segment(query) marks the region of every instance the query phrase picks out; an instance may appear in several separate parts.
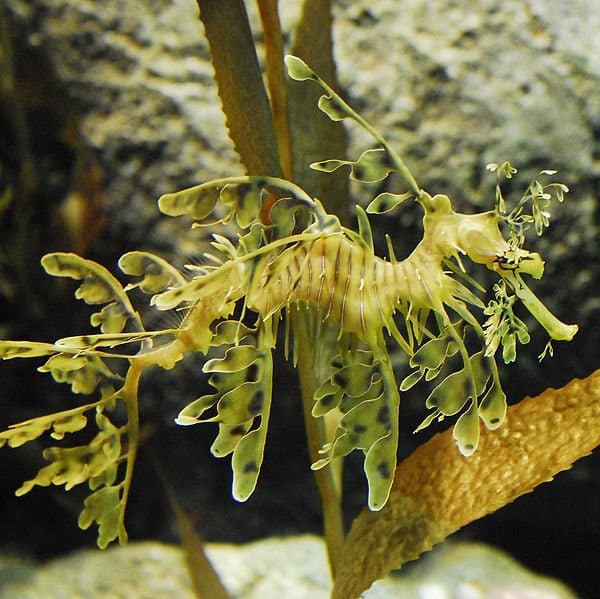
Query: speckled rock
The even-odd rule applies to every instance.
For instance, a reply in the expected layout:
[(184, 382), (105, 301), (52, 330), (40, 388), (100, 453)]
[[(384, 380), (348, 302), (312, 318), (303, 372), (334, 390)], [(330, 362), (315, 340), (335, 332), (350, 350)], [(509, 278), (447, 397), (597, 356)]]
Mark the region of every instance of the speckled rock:
[[(128, 599), (161, 599), (165, 597), (194, 598), (181, 549), (147, 541), (105, 551), (85, 550), (53, 561), (41, 567), (28, 580), (0, 587), (3, 599), (62, 599), (66, 597)], [(405, 574), (389, 577), (376, 583), (364, 595), (365, 599), (390, 599), (394, 597), (417, 597), (431, 599), (575, 599), (575, 595), (559, 582), (534, 575), (505, 554), (485, 545), (461, 543), (444, 546), (416, 565), (407, 567)], [(207, 552), (234, 599), (328, 599), (329, 583), (324, 545), (318, 537), (303, 536), (260, 541), (242, 546), (210, 545)]]
[(107, 206), (112, 222), (141, 230), (158, 216), (155, 199), (162, 193), (209, 176), (241, 172), (224, 130), (224, 121), (213, 83), (208, 50), (194, 1), (113, 0), (100, 6), (92, 0), (57, 2), (53, 0), (11, 2), (12, 17), (31, 43), (46, 53), (58, 79), (64, 87), (65, 101), (78, 113), (81, 142), (99, 158), (106, 173)]

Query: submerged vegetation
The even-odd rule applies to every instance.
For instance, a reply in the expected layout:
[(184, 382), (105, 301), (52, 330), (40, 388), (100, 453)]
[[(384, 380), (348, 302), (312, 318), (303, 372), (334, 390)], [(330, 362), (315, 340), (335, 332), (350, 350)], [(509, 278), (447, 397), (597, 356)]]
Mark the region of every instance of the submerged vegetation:
[[(21, 422), (0, 433), (0, 444), (17, 447), (48, 434), (56, 442), (83, 434), (91, 437), (81, 445), (47, 447), (42, 454), (49, 463), (16, 491), (19, 496), (36, 486), (87, 484), (90, 490), (79, 518), (79, 527), (98, 526), (98, 546), (126, 541), (125, 510), (133, 477), (139, 435), (138, 392), (141, 375), (149, 368), (173, 369), (188, 353), (206, 356), (202, 369), (214, 390), (183, 407), (175, 422), (190, 425), (216, 423), (218, 432), (211, 448), (214, 457), (231, 456), (234, 498), (247, 501), (258, 484), (273, 397), (273, 350), (279, 345), (298, 370), (307, 425), (307, 435), (323, 503), (325, 533), (333, 575), (342, 563), (341, 597), (358, 593), (385, 570), (428, 549), (431, 538), (411, 539), (411, 550), (343, 587), (355, 575), (344, 570), (344, 533), (341, 525), (341, 460), (355, 449), (362, 451), (369, 490), (368, 506), (390, 530), (401, 530), (399, 510), (391, 524), (385, 505), (397, 504), (400, 394), (418, 384), (430, 385), (424, 408), (429, 410), (417, 430), (453, 417), (451, 460), (473, 461), (492, 435), (505, 448), (511, 443), (500, 435), (508, 410), (496, 359), (514, 363), (518, 346), (531, 338), (517, 307), (522, 305), (550, 337), (542, 356), (552, 354), (552, 341), (571, 341), (578, 326), (559, 321), (530, 290), (525, 277), (541, 278), (545, 262), (524, 245), (548, 226), (551, 201), (563, 202), (566, 186), (554, 180), (555, 171), (543, 170), (515, 203), (503, 195), (503, 183), (517, 170), (508, 162), (487, 166), (496, 175), (495, 199), (489, 211), (471, 215), (455, 211), (450, 197), (423, 191), (395, 149), (301, 58), (288, 55), (285, 60), (289, 77), (321, 88), (317, 107), (332, 121), (350, 120), (372, 136), (374, 145), (353, 161), (325, 156), (310, 165), (315, 172), (330, 174), (349, 168), (350, 178), (360, 184), (386, 181), (393, 176), (403, 187), (401, 193), (381, 192), (364, 208), (356, 206), (356, 231), (330, 209), (326, 199), (295, 183), (291, 154), (282, 151), (281, 165), (247, 164), (249, 175), (215, 180), (160, 197), (159, 209), (166, 216), (191, 218), (194, 227), (210, 227), (212, 250), (204, 263), (181, 269), (145, 250), (125, 253), (118, 262), (122, 273), (132, 280), (125, 286), (103, 266), (72, 253), (49, 253), (41, 259), (47, 274), (79, 281), (75, 297), (98, 309), (89, 320), (97, 331), (60, 339), (53, 343), (0, 340), (0, 358), (44, 358), (39, 370), (68, 385), (74, 394), (93, 395), (93, 401), (61, 412)], [(388, 257), (377, 256), (369, 216), (416, 207), (424, 213), (422, 239), (406, 259), (398, 260), (388, 237)], [(131, 297), (149, 296), (149, 307), (182, 314), (178, 327), (149, 330)], [(241, 119), (239, 97), (235, 109), (227, 108), (231, 92), (220, 85), (230, 130), (242, 158), (249, 153), (235, 130)], [(213, 3), (199, 3), (219, 74), (212, 19), (233, 18), (215, 14)], [(390, 346), (405, 353), (410, 369), (399, 376), (390, 356)], [(264, 24), (276, 39), (276, 9), (260, 2)], [(423, 491), (411, 491), (409, 506), (416, 517), (424, 516), (418, 499)], [(284, 122), (272, 136), (282, 148), (289, 141)], [(522, 493), (549, 477), (529, 476)], [(382, 524), (370, 546), (384, 545)], [(472, 520), (493, 509), (485, 501)], [(464, 513), (453, 523), (454, 529), (470, 520)], [(354, 555), (360, 542), (352, 545), (352, 535), (345, 553)], [(435, 537), (435, 543), (451, 532), (452, 525)], [(497, 278), (490, 288), (484, 269)]]

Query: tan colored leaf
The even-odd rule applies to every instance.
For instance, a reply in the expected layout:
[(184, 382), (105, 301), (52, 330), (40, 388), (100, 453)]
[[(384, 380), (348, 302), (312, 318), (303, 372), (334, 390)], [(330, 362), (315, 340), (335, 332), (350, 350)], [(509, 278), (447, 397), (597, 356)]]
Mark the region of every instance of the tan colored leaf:
[(570, 468), (575, 461), (588, 454), (600, 444), (600, 369), (583, 380), (574, 380), (559, 390), (550, 389), (535, 398), (527, 398), (509, 409), (506, 423), (496, 431), (483, 430), (477, 452), (467, 459), (457, 451), (451, 429), (438, 435), (420, 447), (398, 466), (388, 504), (379, 512), (364, 511), (355, 521), (348, 536), (333, 592), (332, 599), (351, 599), (357, 597), (375, 581), (402, 564), (417, 557), (458, 529), (510, 503), (520, 496), (533, 490), (538, 484), (549, 481), (559, 472)]
[(257, 0), (264, 34), (265, 54), (267, 69), (267, 81), (271, 103), (274, 126), (277, 138), (283, 175), (287, 180), (293, 180), (292, 141), (290, 131), (288, 108), (286, 76), (283, 59), (284, 55), (284, 46), (278, 10), (278, 0)]
[(281, 174), (276, 140), (269, 102), (264, 85), (243, 0), (197, 0), (200, 11), (200, 15), (210, 47), (217, 86), (230, 137), (248, 174), (277, 176)]
[(232, 599), (206, 554), (204, 541), (197, 531), (192, 520), (186, 513), (179, 501), (173, 487), (169, 481), (158, 459), (153, 459), (154, 464), (157, 474), (175, 518), (180, 539), (189, 575), (191, 580), (193, 593), (199, 599)]

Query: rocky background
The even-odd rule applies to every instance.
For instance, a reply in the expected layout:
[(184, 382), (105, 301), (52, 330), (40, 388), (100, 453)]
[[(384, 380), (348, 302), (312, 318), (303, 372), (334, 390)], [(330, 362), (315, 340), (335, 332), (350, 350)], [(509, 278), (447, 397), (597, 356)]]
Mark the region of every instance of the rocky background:
[[(2, 53), (0, 59), (0, 209), (2, 216), (0, 258), (0, 337), (48, 340), (87, 329), (88, 312), (71, 299), (72, 287), (43, 277), (37, 261), (48, 250), (75, 250), (112, 268), (120, 254), (134, 248), (154, 250), (181, 263), (199, 258), (198, 238), (182, 222), (159, 216), (155, 201), (159, 194), (202, 181), (242, 172), (225, 132), (207, 49), (194, 0), (9, 0), (0, 6)], [(564, 205), (554, 209), (551, 231), (534, 243), (548, 261), (545, 278), (534, 286), (536, 291), (564, 321), (580, 323), (580, 331), (574, 343), (555, 347), (555, 356), (538, 365), (535, 358), (545, 343), (540, 333), (522, 353), (519, 365), (505, 369), (504, 378), (514, 401), (598, 368), (598, 198), (600, 172), (600, 7), (595, 0), (479, 0), (468, 4), (457, 0), (340, 0), (335, 3), (335, 43), (341, 85), (349, 102), (391, 140), (425, 190), (450, 194), (462, 210), (483, 209), (492, 205), (494, 178), (485, 172), (485, 163), (509, 160), (521, 170), (507, 191), (518, 195), (541, 168), (555, 168), (571, 190)], [(197, 363), (187, 362), (176, 371), (149, 376), (143, 389), (142, 412), (148, 435), (138, 463), (128, 522), (131, 537), (174, 540), (174, 525), (152, 468), (150, 452), (163, 463), (185, 508), (196, 516), (200, 532), (213, 541), (241, 541), (282, 533), (319, 531), (319, 506), (303, 443), (303, 426), (291, 368), (283, 362), (278, 369), (277, 395), (263, 475), (255, 496), (244, 506), (230, 500), (230, 464), (211, 458), (208, 451), (214, 432), (209, 426), (178, 429), (171, 420), (185, 403), (205, 391)], [(526, 498), (463, 531), (461, 535), (499, 544), (530, 566), (564, 579), (583, 594), (599, 585), (591, 561), (600, 545), (600, 461), (595, 454)], [(76, 529), (79, 498), (60, 489), (40, 490), (16, 500), (11, 491), (38, 468), (39, 446), (3, 451), (2, 502), (5, 506), (0, 544), (37, 556), (50, 556), (93, 541), (93, 535)], [(29, 364), (1, 364), (0, 426), (65, 406), (71, 399), (66, 389), (51, 384)], [(409, 433), (424, 415), (422, 396), (405, 397), (403, 454), (423, 440)], [(364, 504), (365, 490), (359, 461), (348, 460), (349, 518)], [(415, 216), (406, 208), (399, 219), (384, 219), (383, 225), (397, 240), (419, 238)], [(290, 38), (301, 2), (281, 1), (282, 20)], [(370, 143), (361, 132), (351, 128), (351, 158)], [(353, 202), (371, 199), (355, 189)]]

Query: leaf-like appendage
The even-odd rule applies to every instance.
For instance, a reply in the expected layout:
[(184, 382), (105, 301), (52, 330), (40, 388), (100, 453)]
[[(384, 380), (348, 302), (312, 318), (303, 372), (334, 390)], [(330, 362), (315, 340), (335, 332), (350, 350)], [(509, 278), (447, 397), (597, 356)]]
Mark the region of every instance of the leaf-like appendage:
[[(469, 370), (463, 368), (446, 376), (432, 391), (426, 401), (426, 407), (435, 409), (417, 428), (415, 433), (429, 426), (435, 420), (441, 420), (445, 417), (458, 414), (468, 402), (469, 406), (458, 419), (454, 428), (454, 437), (462, 454), (469, 457), (476, 449), (479, 437), (479, 418), (481, 418), (488, 429), (493, 430), (503, 422), (506, 411), (506, 397), (500, 385), (493, 360), (484, 356), (484, 352), (480, 351), (469, 358)], [(429, 342), (422, 347), (428, 350), (419, 356), (417, 352), (411, 361), (412, 365), (416, 365), (415, 356), (421, 361), (421, 373), (425, 370), (425, 364), (434, 367), (447, 350), (443, 350), (442, 337)], [(413, 372), (403, 383), (415, 375)], [(479, 397), (483, 398), (479, 405)], [(452, 343), (445, 347), (452, 347)]]
[(307, 209), (306, 204), (299, 201), (295, 198), (284, 198), (277, 201), (272, 208), (269, 215), (271, 222), (271, 230), (275, 232), (275, 238), (280, 239), (292, 234), (296, 229), (298, 221), (302, 222), (302, 215), (306, 213)]
[(76, 356), (69, 354), (61, 353), (57, 353), (50, 358), (46, 363), (38, 368), (38, 372), (49, 372), (56, 382), (71, 384), (71, 389), (73, 393), (90, 394), (95, 391), (100, 384), (108, 380), (115, 380), (117, 377), (98, 356), (80, 355)]
[(470, 388), (470, 378), (463, 368), (461, 370), (448, 375), (442, 382), (435, 387), (426, 400), (426, 407), (435, 409), (440, 416), (452, 416), (459, 412), (467, 401)]
[(229, 348), (226, 352), (224, 357), (222, 358), (208, 360), (203, 367), (203, 371), (208, 373), (217, 372), (223, 373), (228, 372), (236, 372), (248, 369), (248, 367), (256, 361), (257, 357), (257, 348), (251, 345), (238, 345)]
[(344, 102), (340, 102), (340, 99), (335, 95), (322, 95), (319, 99), (317, 104), (318, 108), (328, 116), (334, 122), (340, 121), (346, 118), (354, 118), (353, 114), (347, 110), (347, 106)]
[(101, 401), (62, 412), (37, 418), (15, 425), (8, 430), (0, 433), (0, 446), (7, 441), (10, 446), (15, 447), (38, 437), (51, 428), (53, 439), (62, 440), (65, 435), (81, 431), (89, 424), (85, 412), (95, 409), (98, 431), (88, 444), (71, 447), (48, 447), (43, 452), (43, 457), (50, 463), (39, 470), (33, 479), (25, 481), (15, 492), (17, 496), (25, 495), (36, 486), (63, 485), (67, 491), (80, 484), (87, 482), (93, 493), (85, 500), (79, 523), (82, 528), (87, 528), (94, 520), (99, 526), (98, 545), (103, 548), (118, 536), (122, 542), (127, 537), (122, 523), (125, 507), (123, 497), (124, 481), (115, 486), (123, 456), (121, 437), (127, 427), (117, 428), (105, 414), (103, 406), (109, 406), (114, 396), (105, 396)]
[(439, 336), (423, 344), (413, 355), (410, 359), (409, 363), (411, 367), (417, 367), (418, 370), (405, 377), (401, 383), (400, 390), (404, 391), (409, 389), (422, 379), (424, 375), (427, 380), (431, 380), (439, 374), (440, 370), (447, 358), (454, 355), (458, 352), (458, 348), (452, 338), (443, 331)]
[(253, 424), (254, 416), (247, 421), (240, 424), (236, 424), (228, 425), (224, 423), (220, 424), (218, 433), (211, 447), (211, 453), (216, 456), (224, 457), (232, 453), (235, 449), (241, 438), (247, 434)]
[[(176, 332), (176, 329), (166, 329), (157, 331), (122, 333), (82, 335), (62, 338), (57, 340), (54, 347), (56, 351), (71, 351), (75, 354), (77, 350), (89, 350), (89, 353), (85, 352), (88, 356), (94, 349), (106, 347), (112, 348), (132, 343), (140, 343), (145, 341), (149, 341), (161, 336), (172, 335)], [(114, 354), (114, 357), (119, 357), (121, 354)]]
[(65, 434), (78, 431), (85, 427), (87, 422), (86, 417), (82, 414), (97, 407), (98, 403), (93, 403), (86, 405), (60, 412), (38, 417), (11, 425), (7, 430), (0, 432), (0, 447), (7, 443), (11, 447), (18, 447), (26, 443), (39, 437), (47, 431), (52, 429), (51, 436), (56, 439), (62, 439)]
[(360, 118), (352, 108), (324, 81), (310, 69), (306, 63), (299, 58), (291, 55), (286, 55), (285, 60), (289, 76), (298, 81), (311, 80), (316, 82), (326, 91), (326, 95), (322, 95), (319, 99), (317, 104), (319, 109), (329, 117), (333, 121), (340, 121), (346, 118), (360, 120)]
[(53, 344), (39, 342), (19, 341), (0, 341), (0, 359), (27, 358), (32, 358), (52, 355), (57, 352), (57, 347)]
[(90, 322), (94, 327), (100, 327), (103, 332), (110, 333), (116, 333), (122, 331), (130, 316), (124, 311), (124, 307), (121, 303), (112, 302), (97, 312), (91, 315)]
[(286, 55), (284, 59), (287, 69), (288, 75), (293, 79), (297, 81), (313, 80), (317, 82), (318, 78), (316, 75), (304, 61), (297, 57), (292, 55)]
[(497, 429), (503, 422), (505, 418), (507, 410), (507, 403), (506, 396), (499, 383), (494, 380), (491, 386), (484, 396), (479, 407), (479, 415), (488, 429), (493, 430)]
[(385, 505), (391, 484), (396, 463), (396, 454), (398, 439), (398, 421), (399, 397), (392, 370), (386, 355), (382, 354), (383, 360), (376, 360), (370, 350), (342, 351), (333, 361), (334, 369), (330, 376), (315, 392), (313, 415), (320, 416), (337, 406), (341, 414), (333, 439), (322, 451), (327, 456), (311, 465), (313, 469), (320, 469), (335, 458), (345, 456), (355, 449), (361, 449), (365, 455), (364, 469), (369, 485), (369, 507), (377, 511)]
[[(221, 341), (228, 345), (233, 341), (237, 342), (226, 350), (223, 357), (211, 359), (205, 363), (203, 370), (211, 374), (209, 381), (215, 389), (215, 393), (198, 398), (183, 409), (176, 420), (178, 424), (189, 425), (201, 422), (219, 422), (219, 432), (211, 448), (212, 453), (217, 457), (224, 457), (232, 453), (232, 466), (234, 471), (233, 496), (240, 501), (245, 501), (254, 490), (262, 462), (270, 409), (272, 388), (272, 350), (274, 339), (270, 320), (262, 323), (256, 332), (234, 321), (225, 321), (217, 327), (213, 341)], [(217, 412), (213, 416), (203, 417), (207, 411)]]
[(362, 153), (357, 161), (337, 160), (327, 160), (314, 163), (310, 165), (313, 169), (325, 172), (332, 172), (343, 166), (351, 166), (351, 179), (363, 182), (378, 182), (384, 180), (391, 172), (395, 170), (394, 166), (389, 163), (389, 158), (387, 153), (384, 149), (378, 148), (376, 149), (369, 149)]
[(251, 179), (249, 183), (236, 185), (225, 185), (221, 191), (220, 196), (221, 201), (226, 205), (235, 216), (238, 226), (243, 229), (247, 228), (252, 224), (260, 221), (260, 215), (263, 203), (262, 191), (262, 187), (259, 183), (260, 179)]
[[(366, 351), (337, 354), (332, 360), (329, 375), (315, 391), (313, 398), (315, 402), (312, 411), (313, 416), (320, 417), (338, 406), (343, 398), (356, 398), (360, 398), (369, 390), (374, 373), (371, 353)], [(346, 413), (351, 406), (346, 403)]]
[(216, 347), (221, 346), (237, 345), (244, 339), (257, 331), (253, 329), (238, 320), (223, 320), (218, 323), (215, 328), (212, 345)]
[[(34, 478), (24, 483), (17, 491), (17, 495), (22, 495), (28, 492), (35, 486), (64, 485), (66, 490), (94, 478), (92, 487), (101, 484), (112, 484), (116, 476), (116, 467), (121, 456), (121, 430), (114, 426), (100, 411), (95, 418), (100, 430), (89, 444), (73, 447), (48, 447), (43, 452), (43, 456), (50, 464), (40, 469)], [(79, 431), (87, 425), (87, 419), (79, 409), (36, 419), (43, 422), (50, 421), (54, 431), (51, 436), (57, 439), (62, 439), (66, 433)]]
[(414, 198), (414, 194), (412, 192), (408, 192), (400, 194), (396, 194), (387, 192), (384, 192), (377, 195), (369, 204), (366, 209), (366, 213), (379, 214), (383, 214), (392, 211), (402, 203), (409, 199)]
[(107, 304), (101, 311), (91, 315), (91, 322), (93, 326), (99, 326), (104, 333), (118, 333), (122, 331), (129, 320), (140, 330), (143, 330), (140, 319), (119, 281), (104, 267), (94, 262), (71, 253), (52, 253), (44, 256), (41, 261), (42, 265), (48, 274), (55, 276), (67, 277), (82, 281), (75, 294), (75, 298), (84, 300), (88, 305)]
[(217, 203), (220, 191), (215, 185), (210, 182), (162, 195), (158, 201), (159, 210), (164, 214), (171, 216), (179, 216), (186, 215), (195, 220), (204, 220), (212, 213)]
[(26, 443), (39, 437), (52, 427), (52, 420), (44, 418), (36, 418), (24, 422), (13, 425), (7, 430), (0, 432), (0, 447), (7, 443), (11, 447), (18, 447)]
[(460, 453), (466, 457), (472, 456), (478, 445), (480, 436), (479, 415), (476, 403), (472, 402), (470, 407), (459, 417), (453, 428), (453, 438), (456, 440)]
[[(165, 214), (172, 216), (179, 216), (186, 215), (197, 221), (200, 226), (211, 226), (217, 223), (227, 223), (235, 216), (238, 226), (244, 229), (256, 222), (260, 222), (260, 214), (263, 202), (263, 189), (268, 183), (268, 178), (254, 177), (247, 178), (213, 181), (175, 192), (166, 194), (159, 198), (159, 209)], [(205, 219), (214, 214), (214, 219), (208, 221)], [(221, 214), (217, 214), (221, 208)]]
[(261, 425), (257, 428), (244, 435), (235, 447), (232, 458), (232, 466), (234, 473), (234, 478), (232, 488), (232, 495), (238, 501), (242, 502), (247, 500), (252, 494), (256, 486), (258, 477), (263, 460), (267, 429), (268, 424), (261, 419)]
[(109, 545), (115, 539), (119, 538), (120, 542), (125, 542), (127, 536), (124, 528), (122, 524), (122, 513), (124, 509), (123, 503), (121, 500), (121, 487), (117, 486), (107, 486), (96, 491), (86, 498), (84, 502), (84, 508), (79, 517), (78, 523), (79, 527), (85, 530), (94, 522), (98, 525), (98, 546), (103, 549)]
[(54, 421), (53, 426), (53, 431), (50, 436), (58, 441), (64, 438), (65, 434), (76, 432), (83, 429), (87, 424), (87, 418), (84, 414), (76, 412), (76, 413), (67, 415)]
[(125, 254), (119, 259), (119, 267), (126, 275), (142, 277), (137, 283), (128, 285), (127, 289), (138, 287), (145, 293), (150, 294), (154, 294), (164, 290), (171, 286), (177, 286), (185, 283), (185, 279), (179, 271), (162, 258), (148, 252), (140, 251), (133, 251)]

